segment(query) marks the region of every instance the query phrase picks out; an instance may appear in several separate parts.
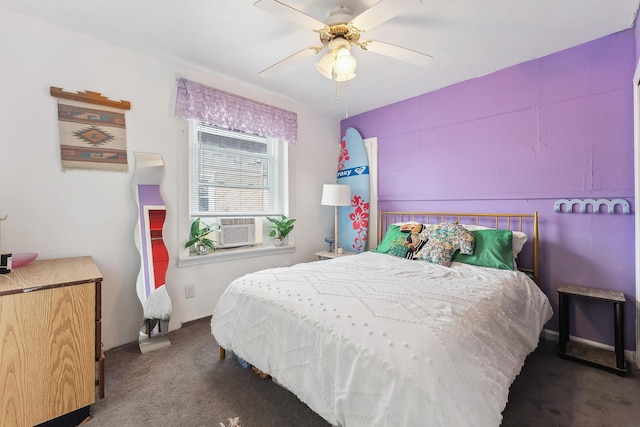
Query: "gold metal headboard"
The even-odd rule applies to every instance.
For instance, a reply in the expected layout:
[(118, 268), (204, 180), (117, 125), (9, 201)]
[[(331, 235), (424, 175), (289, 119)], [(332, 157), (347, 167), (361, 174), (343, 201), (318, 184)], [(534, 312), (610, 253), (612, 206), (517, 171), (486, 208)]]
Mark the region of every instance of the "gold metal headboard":
[(445, 222), (456, 222), (462, 224), (478, 225), (493, 228), (524, 232), (528, 237), (527, 245), (531, 248), (531, 264), (527, 264), (525, 259), (518, 263), (518, 269), (533, 275), (534, 281), (538, 284), (539, 274), (539, 245), (538, 222), (538, 213), (524, 214), (469, 213), (447, 212), (424, 212), (380, 211), (379, 229), (378, 236), (380, 242), (390, 224), (402, 222), (417, 222), (425, 224), (435, 224)]

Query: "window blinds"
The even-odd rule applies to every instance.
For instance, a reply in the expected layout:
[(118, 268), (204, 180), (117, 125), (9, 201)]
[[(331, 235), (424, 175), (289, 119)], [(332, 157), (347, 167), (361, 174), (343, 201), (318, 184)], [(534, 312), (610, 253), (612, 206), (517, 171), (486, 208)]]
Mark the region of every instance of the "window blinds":
[(223, 216), (264, 216), (277, 214), (284, 211), (284, 185), (286, 181), (286, 144), (281, 140), (263, 137), (225, 130), (192, 120), (190, 127), (192, 145), (190, 187), (190, 212), (192, 217)]

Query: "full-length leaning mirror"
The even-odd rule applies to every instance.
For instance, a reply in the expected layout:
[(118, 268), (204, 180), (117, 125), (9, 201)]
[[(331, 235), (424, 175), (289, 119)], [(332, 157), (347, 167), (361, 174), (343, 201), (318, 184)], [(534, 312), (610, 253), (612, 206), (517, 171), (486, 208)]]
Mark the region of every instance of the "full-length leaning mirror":
[(153, 153), (134, 152), (134, 156), (136, 165), (133, 180), (134, 195), (138, 206), (138, 218), (134, 234), (134, 239), (140, 254), (141, 265), (136, 285), (136, 290), (143, 307), (143, 321), (139, 333), (139, 345), (142, 353), (171, 345), (167, 333), (172, 310), (172, 304), (166, 288), (165, 278), (169, 259), (168, 252), (163, 239), (163, 227), (166, 215), (166, 207), (162, 197), (160, 185), (164, 174), (164, 163), (161, 155)]

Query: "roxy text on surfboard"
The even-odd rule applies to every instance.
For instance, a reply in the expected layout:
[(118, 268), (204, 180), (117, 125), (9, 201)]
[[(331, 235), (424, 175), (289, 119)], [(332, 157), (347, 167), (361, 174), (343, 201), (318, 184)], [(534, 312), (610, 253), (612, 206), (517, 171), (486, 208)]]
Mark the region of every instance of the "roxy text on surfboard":
[(367, 175), (369, 174), (369, 170), (368, 166), (358, 166), (360, 167), (348, 168), (350, 169), (345, 169), (338, 171), (338, 178), (348, 177), (354, 175)]

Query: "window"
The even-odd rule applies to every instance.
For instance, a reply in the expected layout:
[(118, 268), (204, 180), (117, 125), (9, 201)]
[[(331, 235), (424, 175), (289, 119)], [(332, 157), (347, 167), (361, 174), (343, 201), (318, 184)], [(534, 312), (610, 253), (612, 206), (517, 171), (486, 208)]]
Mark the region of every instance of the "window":
[(261, 229), (262, 217), (279, 215), (288, 211), (288, 172), (287, 143), (280, 139), (263, 137), (224, 129), (196, 120), (190, 120), (190, 171), (189, 194), (189, 214), (191, 219), (200, 218), (210, 224), (220, 224), (220, 217), (251, 217), (256, 219), (256, 244), (262, 242)]

